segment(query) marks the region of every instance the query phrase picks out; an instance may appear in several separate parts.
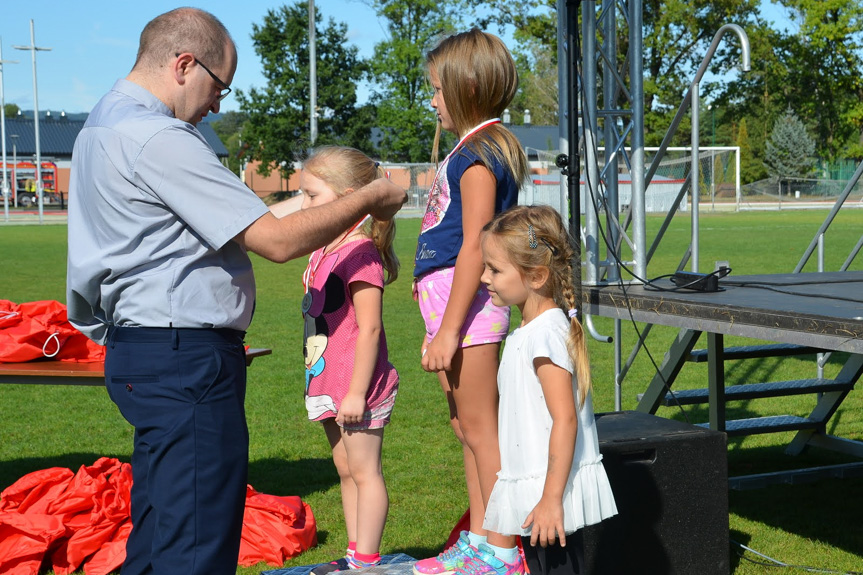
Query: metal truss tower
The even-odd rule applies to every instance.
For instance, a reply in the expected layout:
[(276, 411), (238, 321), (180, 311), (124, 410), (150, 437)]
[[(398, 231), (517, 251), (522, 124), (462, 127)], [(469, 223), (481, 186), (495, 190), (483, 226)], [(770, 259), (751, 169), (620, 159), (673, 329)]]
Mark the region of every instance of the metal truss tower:
[[(577, 221), (583, 205), (584, 285), (619, 281), (619, 261), (623, 242), (628, 245), (634, 258), (626, 263), (639, 279), (646, 276), (644, 114), (642, 39), (642, 0), (558, 0), (561, 46), (565, 47), (567, 67), (561, 66), (562, 100), (569, 100), (561, 125), (561, 150), (569, 150), (568, 181), (571, 213)], [(621, 221), (620, 182), (630, 182), (631, 195), (626, 217)], [(568, 142), (578, 142), (574, 150)]]

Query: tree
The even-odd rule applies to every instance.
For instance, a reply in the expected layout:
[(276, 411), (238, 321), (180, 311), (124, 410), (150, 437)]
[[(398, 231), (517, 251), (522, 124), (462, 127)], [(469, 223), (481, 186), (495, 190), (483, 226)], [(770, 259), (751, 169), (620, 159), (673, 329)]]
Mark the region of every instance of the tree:
[(748, 128), (747, 119), (743, 118), (740, 122), (737, 134), (736, 143), (740, 150), (740, 175), (742, 183), (747, 184), (763, 178), (765, 174), (764, 164), (758, 161), (753, 153)]
[(377, 84), (371, 99), (377, 107), (378, 125), (382, 133), (379, 149), (382, 158), (391, 161), (426, 162), (430, 157), (435, 128), (435, 117), (430, 106), (431, 95), (426, 77), (425, 52), (431, 48), (435, 39), (454, 29), (453, 3), (436, 0), (374, 0), (369, 3), (386, 22), (389, 39), (376, 45), (373, 59), (369, 62), (371, 76)]
[[(760, 0), (643, 0), (642, 8), (643, 30), (643, 48), (645, 123), (645, 136), (647, 145), (659, 145), (716, 32), (724, 23), (731, 22), (746, 25), (755, 21)], [(555, 61), (557, 57), (557, 26), (556, 0), (529, 0), (525, 2), (513, 2), (509, 0), (469, 0), (475, 6), (487, 6), (486, 15), (476, 18), (479, 24), (513, 25), (517, 31), (516, 37), (522, 45), (529, 36), (545, 47), (545, 59)], [(725, 41), (714, 56), (711, 71), (718, 74), (726, 71), (739, 64), (739, 44)], [(628, 39), (622, 33), (626, 28), (626, 18), (618, 9), (619, 54), (627, 53)], [(689, 142), (689, 134), (683, 124), (678, 132), (677, 142), (684, 144)], [(704, 95), (710, 94), (710, 87), (705, 85)]]
[(20, 109), (18, 105), (13, 103), (8, 103), (4, 105), (4, 113), (6, 117), (16, 117)]
[(814, 160), (815, 148), (815, 143), (808, 133), (804, 124), (789, 106), (784, 115), (775, 124), (769, 139), (766, 144), (766, 152), (764, 163), (771, 177), (778, 180), (803, 178), (811, 173)]
[(752, 53), (752, 71), (733, 80), (722, 88), (717, 99), (726, 102), (737, 118), (747, 117), (756, 155), (765, 148), (759, 143), (767, 140), (772, 126), (789, 105), (812, 124), (818, 156), (830, 160), (848, 157), (863, 158), (861, 135), (863, 131), (863, 83), (860, 78), (860, 71), (863, 66), (863, 3), (859, 0), (776, 0), (787, 12), (798, 29), (776, 30), (763, 20), (747, 27)]
[(788, 101), (806, 117), (813, 120), (820, 157), (835, 160), (851, 155), (861, 157), (860, 135), (863, 130), (863, 84), (859, 75), (863, 67), (863, 3), (859, 0), (780, 0), (790, 11), (793, 19), (799, 26), (799, 32), (793, 36), (792, 58), (788, 63), (791, 88)]
[(514, 118), (523, 116), (524, 110), (530, 110), (532, 123), (538, 125), (558, 125), (559, 97), (559, 80), (556, 53), (554, 59), (550, 58), (546, 49), (536, 38), (528, 38), (521, 42), (518, 49), (513, 52), (519, 74), (519, 90), (511, 106)]
[[(261, 57), (267, 84), (263, 89), (251, 88), (248, 93), (237, 91), (240, 110), (249, 117), (243, 128), (243, 141), (249, 143), (248, 157), (262, 161), (260, 172), (266, 176), (274, 169), (280, 169), (286, 180), (293, 171), (292, 162), (306, 154), (310, 144), (310, 105), (308, 3), (301, 0), (292, 5), (268, 11), (261, 25), (253, 25), (252, 38), (256, 53)], [(325, 27), (321, 27), (321, 17), (316, 13), (316, 38), (317, 76), (327, 81), (317, 83), (318, 135), (315, 145), (336, 144), (367, 148), (373, 120), (367, 109), (360, 114), (356, 107), (356, 85), (365, 71), (365, 64), (358, 56), (358, 48), (347, 44), (347, 25), (330, 20)]]

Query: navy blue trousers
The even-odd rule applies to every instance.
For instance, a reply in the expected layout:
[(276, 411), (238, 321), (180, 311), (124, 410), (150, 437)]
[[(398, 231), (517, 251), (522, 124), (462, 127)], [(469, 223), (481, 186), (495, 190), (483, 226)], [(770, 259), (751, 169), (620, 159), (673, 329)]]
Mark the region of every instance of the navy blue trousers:
[(219, 329), (111, 328), (106, 348), (105, 374), (108, 393), (126, 420), (135, 428), (132, 461), (133, 484), (131, 494), (132, 529), (127, 545), (122, 575), (231, 574), (236, 573), (247, 483), (249, 441), (244, 409), (246, 370), (242, 331)]

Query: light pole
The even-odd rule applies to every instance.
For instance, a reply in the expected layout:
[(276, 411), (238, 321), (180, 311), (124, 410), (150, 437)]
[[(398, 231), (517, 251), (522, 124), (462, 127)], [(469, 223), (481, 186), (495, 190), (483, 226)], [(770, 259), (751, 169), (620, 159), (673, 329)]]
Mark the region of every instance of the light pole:
[(309, 0), (309, 26), (310, 90), (310, 146), (313, 147), (317, 138), (318, 133), (317, 118), (317, 84), (316, 49), (316, 21), (314, 0)]
[(41, 169), (40, 138), (37, 83), (36, 62), (36, 51), (50, 51), (52, 48), (38, 47), (35, 44), (35, 37), (34, 22), (31, 18), (30, 23), (30, 28), (31, 42), (29, 46), (17, 46), (13, 45), (13, 49), (24, 50), (30, 50), (32, 57), (33, 87), (34, 93), (34, 116), (35, 138), (37, 193), (39, 218), (40, 224), (43, 223), (43, 185)]
[(17, 140), (19, 136), (18, 134), (10, 134), (10, 138), (12, 139), (13, 155), (12, 180), (12, 189), (15, 200), (14, 199), (15, 207), (18, 207), (17, 182)]
[(2, 168), (3, 172), (2, 179), (2, 187), (0, 191), (3, 195), (4, 215), (5, 222), (9, 221), (8, 203), (9, 187), (7, 176), (7, 165), (5, 125), (5, 107), (3, 73), (3, 65), (7, 63), (17, 63), (17, 61), (5, 61), (2, 57), (2, 38), (0, 38), (0, 141), (2, 141)]

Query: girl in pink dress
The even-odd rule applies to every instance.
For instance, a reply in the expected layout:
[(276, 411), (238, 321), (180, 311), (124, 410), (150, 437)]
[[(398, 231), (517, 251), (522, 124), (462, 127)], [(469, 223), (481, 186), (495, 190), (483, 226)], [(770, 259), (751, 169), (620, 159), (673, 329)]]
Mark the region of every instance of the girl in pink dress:
[[(398, 388), (398, 374), (389, 362), (382, 320), (383, 287), (397, 278), (399, 264), (393, 249), (394, 221), (380, 222), (367, 218), (358, 222), (332, 243), (312, 253), (303, 280), (306, 289), (302, 305), (304, 320), (304, 352), (306, 371), (305, 400), (310, 420), (322, 422), (339, 476), (348, 541), (346, 556), (312, 569), (314, 575), (377, 565), (380, 561), (380, 544), (388, 510), (388, 495), (382, 472), (381, 455), (384, 427), (389, 421)], [(360, 151), (346, 147), (321, 147), (305, 161), (300, 177), (304, 210), (324, 204), (358, 189), (383, 175), (377, 164)]]

